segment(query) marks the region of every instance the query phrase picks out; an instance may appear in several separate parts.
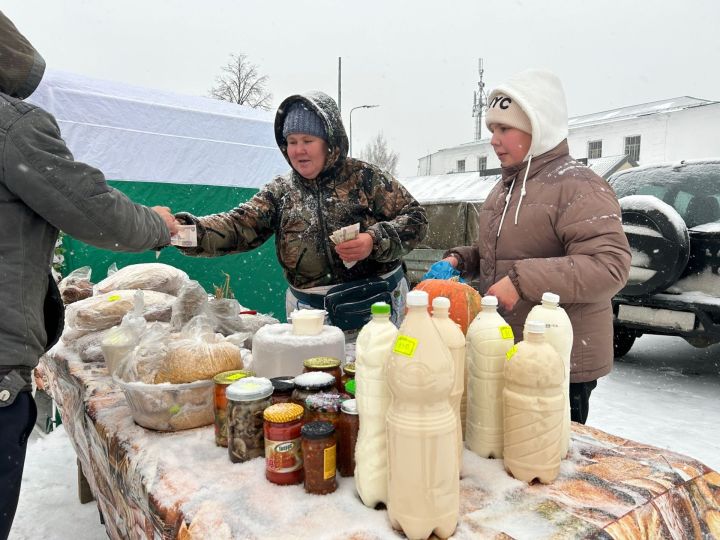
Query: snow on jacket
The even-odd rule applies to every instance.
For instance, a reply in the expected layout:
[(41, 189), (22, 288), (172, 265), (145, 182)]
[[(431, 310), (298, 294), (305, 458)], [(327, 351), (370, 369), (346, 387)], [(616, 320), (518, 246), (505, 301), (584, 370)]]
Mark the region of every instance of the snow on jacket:
[[(388, 173), (371, 164), (347, 157), (348, 141), (336, 104), (328, 95), (318, 92), (286, 98), (278, 109), (275, 121), (275, 135), (278, 146), (288, 162), (287, 145), (282, 133), (286, 112), (292, 103), (300, 101), (323, 120), (328, 136), (328, 158), (323, 170), (315, 180), (307, 180), (294, 170), (269, 182), (248, 201), (227, 212), (198, 218), (181, 213), (177, 219), (198, 224), (198, 248), (182, 248), (188, 255), (213, 256), (247, 251), (259, 247), (274, 234), (277, 257), (287, 280), (292, 286), (300, 289), (342, 283), (381, 275), (394, 269), (400, 264), (401, 258), (419, 244), (426, 234), (427, 222), (425, 211), (401, 184)], [(336, 230), (356, 223), (360, 223), (360, 232), (369, 232), (375, 241), (370, 256), (348, 269), (336, 253), (329, 237)]]
[[(162, 219), (151, 209), (133, 203), (120, 192), (108, 186), (101, 172), (74, 159), (64, 142), (54, 118), (44, 110), (21, 101), (37, 88), (44, 71), (44, 60), (0, 11), (0, 305), (4, 309), (0, 321), (0, 392), (7, 389), (14, 395), (18, 390), (16, 377), (5, 377), (13, 371), (20, 375), (29, 390), (31, 372), (44, 350), (56, 340), (62, 328), (62, 308), (54, 281), (49, 277), (54, 249), (59, 229), (82, 241), (105, 249), (142, 251), (169, 243), (169, 232)], [(6, 71), (5, 62), (13, 67)], [(8, 405), (12, 399), (0, 403)]]
[[(613, 357), (613, 319), (611, 299), (626, 283), (631, 257), (628, 243), (621, 224), (621, 212), (616, 196), (608, 183), (570, 156), (566, 139), (567, 119), (562, 89), (554, 77), (537, 77), (538, 72), (530, 72), (526, 78), (506, 84), (498, 90), (518, 101), (530, 119), (533, 129), (531, 149), (523, 164), (503, 168), (502, 179), (492, 190), (479, 213), (479, 239), (474, 246), (456, 247), (446, 252), (457, 256), (463, 277), (477, 280), (482, 292), (508, 274), (521, 298), (512, 311), (503, 315), (512, 327), (517, 341), (522, 339), (522, 327), (531, 308), (541, 301), (542, 293), (549, 291), (557, 293), (573, 324), (574, 338), (571, 365), (571, 382), (584, 382), (596, 379), (611, 372)], [(560, 109), (539, 115), (538, 110), (552, 108)]]

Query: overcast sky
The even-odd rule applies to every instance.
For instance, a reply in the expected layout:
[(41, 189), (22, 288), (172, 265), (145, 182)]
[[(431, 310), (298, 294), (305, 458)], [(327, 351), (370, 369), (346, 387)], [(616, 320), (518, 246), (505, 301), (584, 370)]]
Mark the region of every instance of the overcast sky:
[(205, 96), (231, 52), (245, 52), (270, 79), (274, 107), (289, 94), (317, 88), (337, 98), (337, 59), (342, 56), (342, 110), (347, 130), (349, 108), (365, 104), (380, 104), (379, 108), (353, 112), (353, 142), (355, 154), (381, 129), (400, 158), (399, 175), (416, 175), (418, 158), (436, 150), (473, 140), (472, 96), (478, 80), (477, 58), (484, 57), (486, 89), (490, 90), (514, 73), (529, 67), (544, 67), (557, 73), (564, 84), (571, 116), (685, 95), (720, 101), (720, 0), (628, 0), (458, 1), (326, 0), (303, 1), (157, 0), (3, 0), (2, 9), (37, 47), (51, 68), (138, 85)]

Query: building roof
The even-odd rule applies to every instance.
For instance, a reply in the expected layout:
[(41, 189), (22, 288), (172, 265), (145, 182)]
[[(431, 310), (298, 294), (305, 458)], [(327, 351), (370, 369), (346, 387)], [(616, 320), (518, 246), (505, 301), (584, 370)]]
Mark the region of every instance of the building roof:
[(468, 173), (460, 173), (400, 178), (400, 181), (421, 204), (464, 201), (471, 202), (483, 202), (496, 182), (500, 179), (500, 175), (480, 176), (480, 172), (470, 172)]
[(695, 98), (688, 96), (682, 96), (680, 97), (624, 107), (570, 118), (568, 122), (570, 128), (574, 128), (588, 125), (592, 125), (648, 115), (666, 113), (694, 107), (703, 106), (713, 104), (719, 102)]
[(587, 166), (598, 175), (606, 179), (612, 174), (621, 169), (621, 167), (627, 163), (631, 166), (636, 166), (637, 164), (631, 160), (627, 155), (615, 155), (613, 156), (605, 156), (600, 158), (590, 159), (587, 162)]

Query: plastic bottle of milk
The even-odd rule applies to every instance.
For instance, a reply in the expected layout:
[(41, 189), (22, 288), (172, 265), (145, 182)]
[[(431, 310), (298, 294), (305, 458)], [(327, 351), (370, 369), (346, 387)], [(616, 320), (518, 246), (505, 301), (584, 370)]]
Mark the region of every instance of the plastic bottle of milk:
[(394, 344), (387, 371), (388, 382), (392, 398), (387, 415), (388, 461), (388, 515), (394, 528), (401, 529), (409, 539), (427, 539), (433, 532), (440, 537), (447, 538), (455, 531), (459, 513), (459, 468), (455, 418), (449, 399), (454, 379), (454, 368), (450, 351), (441, 338), (427, 311), (429, 295), (423, 291), (411, 291), (407, 296), (408, 312)]
[(464, 375), (465, 377), (466, 341), (465, 336), (461, 328), (449, 317), (450, 301), (447, 297), (434, 297), (432, 304), (432, 320), (441, 337), (451, 353), (455, 370), (454, 383), (450, 395), (450, 402), (455, 415), (457, 427), (459, 465), (462, 466), (463, 436), (463, 426), (461, 421), (460, 410), (461, 402), (465, 386)]
[(387, 502), (387, 452), (386, 415), (391, 396), (387, 383), (385, 371), (399, 329), (390, 321), (391, 308), (387, 303), (379, 302), (371, 306), (372, 319), (363, 327), (357, 337), (356, 350), (355, 397), (360, 418), (360, 426), (355, 452), (356, 467), (354, 475), (357, 492), (365, 505), (371, 507)]
[(563, 389), (564, 371), (563, 362), (556, 350), (545, 340), (545, 322), (527, 321), (526, 326), (525, 340), (517, 344), (508, 354), (508, 359), (505, 364), (504, 413), (504, 466), (517, 479), (530, 482), (537, 477), (542, 483), (550, 483), (558, 476), (561, 460), (560, 451), (564, 405)]
[(507, 353), (514, 345), (514, 336), (511, 328), (497, 311), (498, 302), (495, 296), (484, 296), (481, 301), (481, 310), (468, 328), (467, 338), (468, 386), (468, 413), (466, 425), (466, 447), (483, 458), (501, 458), (503, 454), (503, 405), (504, 367)]
[(542, 297), (542, 303), (533, 307), (525, 321), (535, 320), (544, 322), (546, 326), (546, 341), (554, 347), (563, 361), (565, 370), (563, 389), (565, 396), (565, 409), (563, 415), (563, 427), (561, 445), (561, 458), (566, 458), (569, 449), (570, 439), (570, 416), (569, 383), (572, 347), (573, 343), (573, 331), (570, 319), (564, 309), (559, 306), (560, 297), (552, 292), (545, 292)]

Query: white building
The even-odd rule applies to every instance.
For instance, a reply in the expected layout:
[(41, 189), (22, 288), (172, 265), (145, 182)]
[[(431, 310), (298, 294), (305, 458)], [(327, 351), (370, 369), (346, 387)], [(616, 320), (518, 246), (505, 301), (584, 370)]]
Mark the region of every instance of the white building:
[[(639, 164), (714, 157), (720, 157), (720, 102), (684, 96), (678, 98), (627, 107), (570, 118), (568, 139), (571, 155), (576, 158), (594, 159), (612, 156), (628, 156), (630, 161)], [(418, 160), (417, 176), (424, 176), (477, 171), (501, 167), (487, 138), (439, 150)]]

